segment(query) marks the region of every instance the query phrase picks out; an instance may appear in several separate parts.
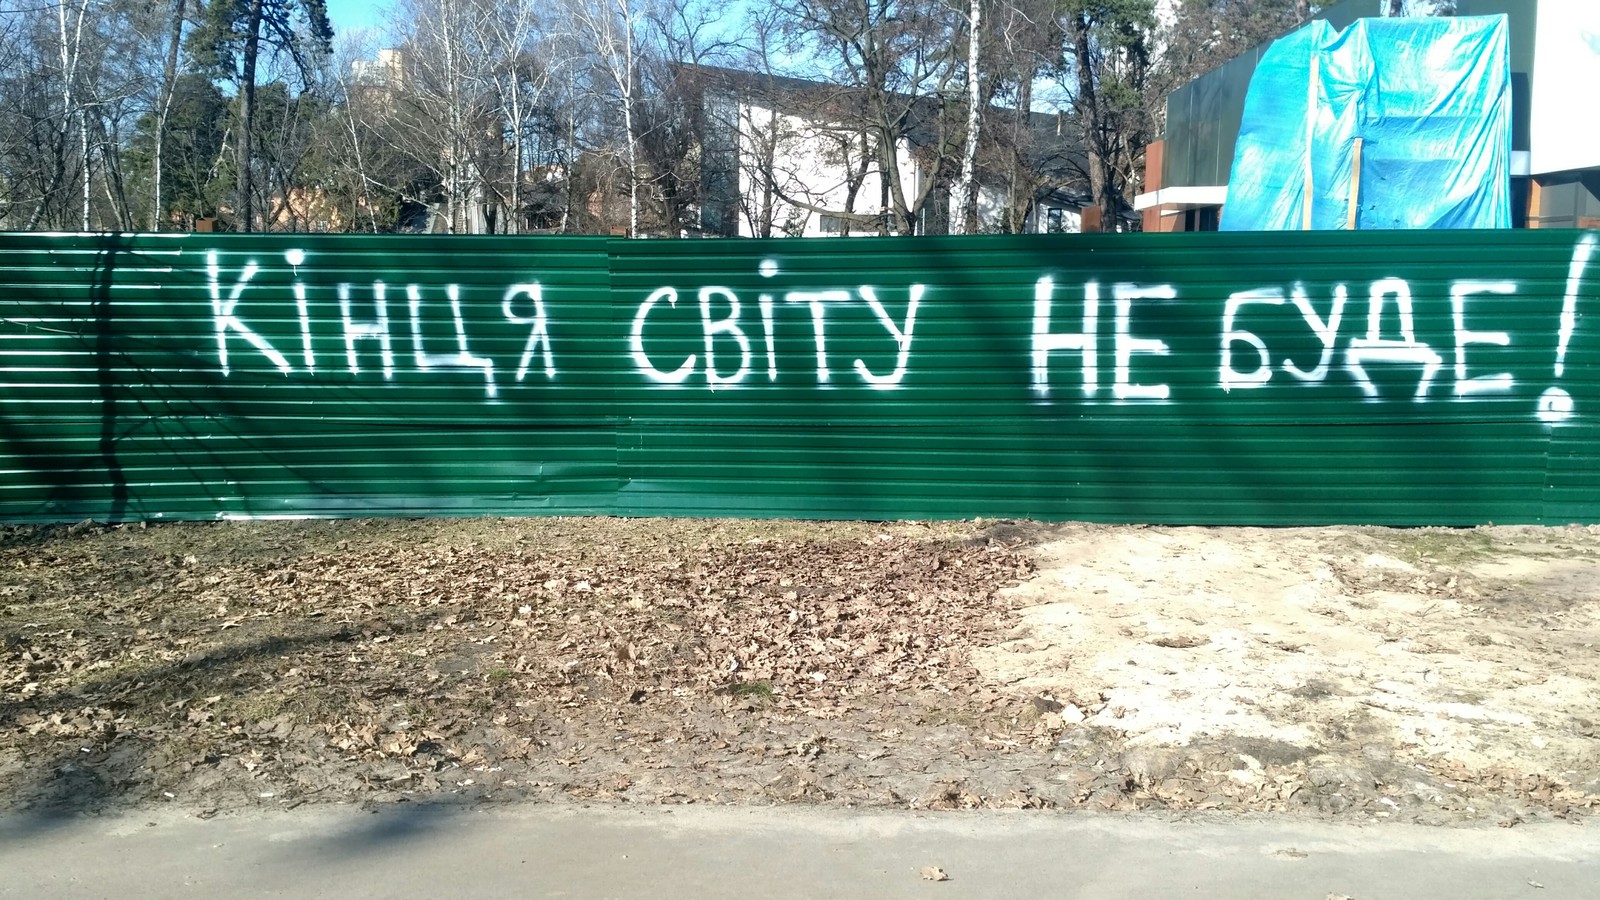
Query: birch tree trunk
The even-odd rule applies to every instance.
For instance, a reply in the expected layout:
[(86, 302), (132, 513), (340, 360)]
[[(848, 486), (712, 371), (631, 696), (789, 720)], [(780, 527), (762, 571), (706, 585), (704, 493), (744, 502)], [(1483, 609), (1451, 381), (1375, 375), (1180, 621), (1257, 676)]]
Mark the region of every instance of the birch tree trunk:
[(638, 137), (635, 125), (636, 79), (636, 41), (635, 24), (630, 0), (616, 0), (624, 31), (623, 62), (623, 76), (619, 81), (622, 91), (622, 109), (626, 133), (630, 200), (630, 221), (628, 237), (639, 237), (639, 198), (640, 174), (638, 166)]
[(58, 35), (62, 71), (63, 131), (70, 129), (72, 120), (76, 117), (79, 134), (79, 159), (82, 180), (81, 231), (88, 232), (90, 225), (91, 197), (90, 177), (91, 173), (86, 110), (75, 98), (75, 87), (81, 51), (82, 30), (89, 0), (82, 0), (76, 14), (76, 20), (69, 50), (68, 27), (68, 13), (65, 0), (57, 3)]
[(523, 156), (523, 130), (522, 105), (519, 74), (514, 67), (510, 80), (510, 109), (512, 124), (512, 155), (509, 190), (509, 214), (506, 225), (506, 233), (511, 234), (520, 234), (520, 186)]
[(967, 100), (966, 131), (959, 175), (951, 198), (959, 204), (956, 214), (951, 216), (950, 229), (951, 234), (965, 234), (977, 231), (977, 187), (975, 181), (975, 168), (981, 116), (981, 92), (979, 63), (981, 18), (981, 0), (969, 0), (968, 52), (966, 68), (967, 88)]
[[(638, 237), (640, 213), (640, 188), (643, 180), (639, 163), (638, 105), (640, 100), (638, 15), (632, 0), (566, 0), (563, 12), (572, 27), (566, 38), (573, 46), (575, 60), (588, 60), (602, 81), (615, 88), (615, 96), (603, 98), (603, 102), (614, 102), (622, 120), (624, 145), (621, 152), (627, 169), (629, 200), (629, 237)], [(611, 93), (608, 86), (603, 93)]]
[(164, 68), (160, 102), (154, 139), (153, 178), (153, 203), (150, 226), (152, 231), (160, 231), (163, 217), (162, 201), (163, 171), (166, 126), (175, 89), (176, 71), (187, 0), (174, 0), (172, 19), (167, 55)]

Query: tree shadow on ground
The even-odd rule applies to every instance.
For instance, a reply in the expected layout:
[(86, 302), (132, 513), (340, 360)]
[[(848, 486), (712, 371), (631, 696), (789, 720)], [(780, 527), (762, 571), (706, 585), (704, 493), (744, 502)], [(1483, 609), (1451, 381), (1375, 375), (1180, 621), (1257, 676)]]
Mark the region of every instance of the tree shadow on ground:
[[(5, 828), (14, 832), (56, 829), (81, 817), (117, 811), (144, 804), (176, 801), (195, 806), (197, 800), (162, 790), (176, 777), (204, 767), (219, 767), (231, 754), (230, 737), (247, 735), (258, 742), (264, 735), (243, 730), (257, 723), (241, 722), (232, 729), (201, 736), (180, 729), (187, 710), (195, 708), (188, 698), (215, 697), (243, 689), (238, 673), (251, 663), (305, 653), (329, 652), (362, 638), (362, 631), (349, 624), (332, 623), (297, 635), (269, 634), (221, 646), (152, 668), (143, 668), (43, 694), (0, 700), (0, 736), (10, 731), (10, 747), (0, 744), (0, 809), (10, 808)], [(201, 804), (228, 806), (257, 802), (245, 785), (214, 777), (209, 794), (198, 799)], [(427, 629), (431, 616), (409, 622), (411, 629)], [(50, 753), (37, 754), (40, 745), (49, 743)]]

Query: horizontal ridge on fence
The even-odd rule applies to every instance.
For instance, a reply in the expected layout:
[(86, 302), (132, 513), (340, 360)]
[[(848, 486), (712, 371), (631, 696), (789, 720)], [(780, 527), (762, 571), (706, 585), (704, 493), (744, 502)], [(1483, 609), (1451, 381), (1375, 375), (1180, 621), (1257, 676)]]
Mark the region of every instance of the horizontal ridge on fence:
[(13, 522), (343, 516), (596, 514), (887, 518), (1020, 517), (1118, 522), (1294, 524), (1444, 524), (1600, 522), (1600, 334), (1597, 235), (1589, 232), (1501, 231), (642, 241), (600, 238), (305, 235), (0, 235), (0, 520)]

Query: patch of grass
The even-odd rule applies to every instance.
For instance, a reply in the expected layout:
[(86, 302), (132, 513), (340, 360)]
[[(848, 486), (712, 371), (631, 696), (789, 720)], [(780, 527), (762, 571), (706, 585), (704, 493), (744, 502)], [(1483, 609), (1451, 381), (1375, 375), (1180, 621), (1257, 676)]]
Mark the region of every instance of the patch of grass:
[(501, 684), (511, 679), (512, 673), (510, 669), (503, 667), (497, 667), (490, 670), (486, 675), (488, 682), (492, 684)]
[(1495, 543), (1490, 535), (1478, 530), (1419, 529), (1414, 531), (1392, 531), (1387, 537), (1399, 556), (1409, 562), (1427, 562), (1446, 565), (1472, 562), (1491, 557), (1496, 551)]
[(729, 685), (725, 690), (728, 695), (738, 699), (745, 699), (769, 702), (775, 698), (775, 688), (768, 679), (748, 682), (742, 682)]
[(416, 726), (421, 727), (431, 724), (433, 720), (432, 708), (424, 706), (416, 701), (408, 701), (404, 708), (405, 718)]
[(219, 717), (231, 722), (263, 722), (277, 717), (285, 712), (285, 696), (275, 692), (266, 692), (259, 694), (239, 697), (235, 702), (227, 703), (226, 707), (219, 711)]
[(318, 686), (304, 689), (296, 689), (284, 695), (285, 706), (281, 712), (288, 714), (293, 722), (302, 725), (316, 725), (333, 720), (348, 707), (349, 696), (340, 689), (330, 686)]
[[(970, 729), (977, 729), (982, 723), (981, 717), (969, 710), (954, 708), (927, 709), (920, 717), (922, 723), (931, 727), (954, 726)], [(1023, 721), (1033, 721), (1038, 719), (1042, 714), (1030, 704), (1023, 708), (1018, 718)]]

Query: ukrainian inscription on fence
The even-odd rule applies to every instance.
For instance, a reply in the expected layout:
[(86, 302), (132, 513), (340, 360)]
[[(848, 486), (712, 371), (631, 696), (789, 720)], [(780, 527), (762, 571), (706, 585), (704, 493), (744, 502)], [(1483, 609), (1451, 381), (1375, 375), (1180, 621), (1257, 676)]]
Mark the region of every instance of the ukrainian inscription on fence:
[(577, 512), (895, 517), (997, 515), (1177, 522), (1469, 522), (1600, 520), (1600, 459), (1588, 437), (1600, 422), (1600, 338), (1583, 320), (1600, 299), (1596, 234), (1462, 232), (1453, 234), (1217, 235), (742, 242), (640, 242), (564, 239), (16, 235), (0, 237), (0, 447), (6, 472), (0, 518), (15, 520)]

